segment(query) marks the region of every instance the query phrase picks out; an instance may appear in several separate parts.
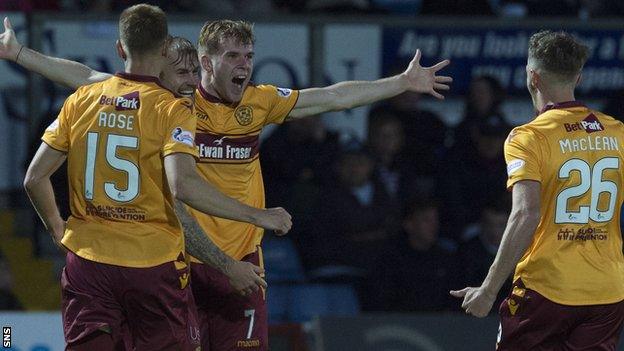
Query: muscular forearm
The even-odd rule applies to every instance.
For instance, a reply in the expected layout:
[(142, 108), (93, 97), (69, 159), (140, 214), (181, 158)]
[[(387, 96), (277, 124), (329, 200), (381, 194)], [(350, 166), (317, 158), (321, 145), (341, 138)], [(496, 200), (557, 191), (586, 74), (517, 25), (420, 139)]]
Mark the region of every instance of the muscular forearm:
[(55, 201), (55, 198), (51, 182), (49, 178), (45, 178), (40, 180), (31, 180), (27, 179), (24, 183), (24, 186), (29, 197), (34, 207), (45, 226), (49, 232), (53, 228), (58, 228), (63, 221)]
[(511, 214), (496, 257), (482, 285), (487, 292), (496, 295), (506, 280), (513, 271), (520, 259), (531, 243), (536, 229), (539, 222), (539, 216), (534, 214), (530, 214), (519, 211)]
[(204, 263), (209, 265), (225, 274), (233, 263), (233, 259), (228, 256), (220, 250), (204, 232), (195, 220), (189, 214), (181, 201), (175, 201), (175, 212), (183, 227), (185, 240), (186, 251)]
[(348, 109), (369, 104), (395, 96), (405, 91), (406, 86), (402, 82), (401, 75), (385, 78), (373, 81), (350, 81), (338, 83), (327, 88), (332, 95), (335, 96), (335, 104), (334, 108), (338, 110)]
[(261, 210), (247, 205), (225, 195), (212, 185), (206, 182), (195, 173), (193, 176), (185, 177), (184, 181), (181, 185), (182, 189), (176, 198), (193, 208), (201, 212), (214, 216), (248, 223), (257, 224), (257, 218)]
[(110, 75), (93, 70), (89, 67), (78, 62), (47, 56), (40, 53), (34, 50), (24, 47), (21, 52), (16, 62), (28, 70), (38, 73), (55, 82), (75, 89), (81, 86), (105, 79)]
[(331, 111), (338, 111), (352, 108), (372, 103), (395, 96), (407, 90), (407, 84), (405, 76), (401, 75), (394, 76), (373, 81), (348, 81), (339, 83), (323, 88), (315, 88), (305, 89), (300, 92), (299, 99), (295, 108), (289, 115), (287, 119), (295, 119)]

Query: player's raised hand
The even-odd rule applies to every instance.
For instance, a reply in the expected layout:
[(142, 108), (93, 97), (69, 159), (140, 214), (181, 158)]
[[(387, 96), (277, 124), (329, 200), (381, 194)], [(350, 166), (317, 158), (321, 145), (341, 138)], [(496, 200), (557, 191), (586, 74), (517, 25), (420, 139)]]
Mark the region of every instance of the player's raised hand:
[(276, 235), (283, 235), (289, 232), (292, 226), (292, 218), (290, 214), (284, 209), (280, 207), (275, 208), (270, 208), (263, 211), (258, 221), (257, 225), (263, 228), (275, 231)]
[(420, 63), (421, 53), (420, 49), (418, 49), (413, 59), (404, 73), (402, 74), (407, 84), (406, 90), (422, 93), (427, 93), (439, 99), (444, 99), (444, 96), (437, 91), (442, 90), (449, 90), (450, 88), (448, 84), (452, 82), (452, 78), (448, 76), (439, 76), (435, 74), (449, 64), (450, 64), (450, 60), (444, 60), (430, 67), (422, 67)]
[(487, 316), (491, 309), (496, 298), (495, 294), (488, 293), (483, 287), (467, 287), (463, 289), (455, 291), (450, 291), (451, 295), (458, 298), (463, 298), (462, 308), (464, 309), (467, 314), (470, 314), (480, 318)]
[(252, 264), (252, 263), (241, 261), (236, 261), (226, 269), (226, 274), (233, 289), (238, 293), (244, 296), (246, 296), (261, 288), (266, 288), (267, 284), (261, 276), (265, 272), (262, 268)]
[(17, 40), (15, 33), (13, 30), (11, 23), (8, 17), (4, 17), (4, 32), (0, 34), (0, 58), (9, 60), (16, 61), (19, 51), (22, 46)]

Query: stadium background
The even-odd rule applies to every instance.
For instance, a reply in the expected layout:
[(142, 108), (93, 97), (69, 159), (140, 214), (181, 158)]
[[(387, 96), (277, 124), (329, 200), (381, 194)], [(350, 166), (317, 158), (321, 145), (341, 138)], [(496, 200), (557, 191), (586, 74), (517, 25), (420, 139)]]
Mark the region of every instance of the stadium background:
[[(576, 97), (599, 109), (606, 108), (618, 118), (623, 118), (622, 93), (624, 86), (624, 35), (617, 1), (549, 1), (547, 6), (538, 1), (449, 1), (403, 0), (338, 1), (246, 1), (200, 2), (203, 12), (191, 11), (193, 1), (163, 2), (170, 13), (170, 33), (196, 41), (199, 29), (206, 20), (220, 18), (243, 18), (254, 22), (256, 38), (254, 82), (294, 88), (321, 86), (345, 80), (369, 80), (392, 74), (405, 67), (417, 47), (423, 51), (423, 66), (448, 58), (453, 62), (444, 72), (455, 80), (444, 102), (424, 96), (406, 96), (407, 107), (397, 102), (369, 106), (323, 116), (321, 124), (308, 121), (298, 127), (268, 128), (262, 136), (266, 144), (262, 156), (269, 205), (284, 205), (295, 217), (293, 232), (284, 238), (264, 235), (273, 350), (381, 350), (485, 350), (494, 347), (498, 323), (495, 315), (479, 321), (462, 315), (459, 301), (436, 298), (467, 284), (478, 284), (483, 276), (465, 268), (492, 261), (489, 252), (477, 247), (485, 225), (483, 208), (495, 206), (505, 212), (504, 165), (501, 153), (466, 155), (481, 136), (493, 142), (503, 137), (510, 127), (531, 119), (534, 113), (525, 86), (526, 43), (531, 33), (541, 29), (566, 29), (582, 37), (592, 50)], [(64, 262), (39, 224), (21, 187), (24, 171), (43, 128), (54, 118), (69, 91), (4, 60), (0, 64), (0, 310), (0, 325), (12, 327), (13, 349), (25, 351), (61, 350), (63, 346), (60, 320), (58, 274)], [(113, 72), (124, 68), (112, 47), (117, 36), (115, 6), (125, 7), (126, 1), (5, 1), (0, 1), (0, 18), (10, 17), (20, 42), (50, 55), (80, 61), (100, 71)], [(335, 179), (354, 177), (349, 168), (357, 155), (373, 162), (364, 184), (388, 190), (381, 202), (354, 194), (367, 187), (351, 187), (353, 201), (359, 202), (354, 210), (343, 209), (344, 198), (326, 196), (346, 186)], [(397, 120), (405, 140), (390, 167), (380, 163), (383, 146), (376, 147), (369, 142), (368, 118)], [(480, 115), (466, 117), (471, 94), (477, 99), (501, 98), (501, 104)], [(396, 247), (409, 247), (403, 235), (412, 235), (418, 242), (419, 231), (436, 231), (431, 247), (398, 252)], [(351, 243), (369, 260), (336, 259), (330, 247)], [(479, 91), (471, 82), (486, 74), (501, 83), (496, 91)], [(335, 217), (320, 208), (324, 205), (358, 223), (342, 232)], [(414, 180), (406, 192), (396, 191), (396, 177)], [(383, 209), (373, 223), (358, 222), (358, 216)], [(313, 140), (308, 143), (292, 142), (292, 135)], [(387, 280), (386, 276), (412, 282), (408, 285)], [(313, 138), (305, 132), (322, 131), (322, 137)], [(376, 235), (353, 239), (359, 231)]]

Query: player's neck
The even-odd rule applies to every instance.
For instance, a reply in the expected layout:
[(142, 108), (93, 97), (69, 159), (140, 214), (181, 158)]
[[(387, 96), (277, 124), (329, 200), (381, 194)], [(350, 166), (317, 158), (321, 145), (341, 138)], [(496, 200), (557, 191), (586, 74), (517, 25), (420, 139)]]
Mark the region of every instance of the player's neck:
[(214, 87), (212, 78), (202, 74), (201, 83), (200, 83), (203, 89), (209, 94), (215, 97), (222, 98)]
[(210, 95), (214, 97), (219, 99), (222, 102), (227, 103), (231, 103), (229, 100), (219, 93), (214, 84), (214, 78), (210, 77), (207, 77), (202, 74), (201, 82), (200, 83), (204, 91), (208, 93)]
[(550, 105), (557, 104), (570, 101), (575, 101), (574, 91), (571, 89), (552, 89), (538, 92), (536, 102), (536, 107), (538, 111), (541, 111), (545, 106)]
[(154, 59), (151, 57), (142, 57), (132, 58), (128, 57), (125, 62), (125, 72), (136, 75), (149, 76), (156, 77), (158, 78), (163, 68), (158, 65), (154, 64)]

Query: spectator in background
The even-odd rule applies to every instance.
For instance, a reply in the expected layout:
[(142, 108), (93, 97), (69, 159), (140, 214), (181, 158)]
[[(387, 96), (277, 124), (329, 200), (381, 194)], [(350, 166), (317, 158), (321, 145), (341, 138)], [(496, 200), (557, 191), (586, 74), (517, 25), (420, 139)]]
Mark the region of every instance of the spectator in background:
[(263, 155), (261, 159), (262, 170), (265, 176), (265, 184), (267, 191), (267, 202), (285, 204), (292, 194), (293, 188), (297, 183), (313, 184), (317, 186), (326, 185), (332, 177), (332, 172), (327, 171), (331, 169), (339, 150), (338, 134), (328, 131), (320, 118), (316, 117), (308, 117), (292, 121), (279, 126), (262, 144)]
[(302, 234), (298, 245), (309, 277), (315, 281), (326, 282), (347, 282), (354, 283), (358, 289), (362, 303), (367, 304), (369, 291), (362, 284), (366, 283), (371, 272), (375, 269), (375, 257), (396, 233), (399, 210), (398, 204), (386, 193), (384, 186), (373, 178), (373, 161), (367, 153), (360, 148), (345, 150), (339, 158), (336, 167), (337, 178), (334, 184), (322, 191), (320, 204), (313, 231)]
[[(416, 195), (433, 195), (437, 178), (432, 170), (435, 166), (435, 162), (430, 155), (416, 156), (406, 149), (403, 124), (396, 114), (377, 109), (378, 113), (369, 115), (368, 138), (368, 148), (375, 163), (374, 168), (374, 177), (383, 185), (386, 192), (394, 200), (402, 205), (406, 200)], [(421, 144), (418, 140), (408, 139), (410, 143)], [(427, 148), (423, 146), (420, 152), (428, 152)]]
[[(394, 128), (401, 131), (395, 135), (401, 139), (400, 150), (396, 151), (390, 161), (395, 164), (390, 167), (401, 169), (404, 175), (400, 189), (405, 198), (410, 198), (418, 194), (432, 196), (436, 191), (436, 180), (439, 174), (439, 160), (443, 158), (446, 152), (445, 141), (449, 130), (436, 113), (421, 109), (420, 104), (421, 95), (414, 92), (407, 92), (390, 99), (386, 102), (373, 108), (370, 112), (368, 118), (368, 127), (369, 141), (373, 154), (379, 153), (375, 149), (383, 148), (388, 155), (392, 145), (382, 145), (380, 144), (390, 140), (384, 131), (378, 130), (381, 126), (389, 131)], [(397, 141), (390, 141), (395, 147), (399, 146)], [(398, 125), (393, 128), (387, 125)], [(386, 163), (387, 168), (391, 163)]]
[(479, 220), (485, 201), (492, 192), (504, 187), (507, 176), (503, 154), (503, 142), (512, 128), (500, 115), (491, 115), (490, 117), (480, 120), (474, 127), (474, 131), (464, 147), (455, 147), (444, 163), (445, 175), (441, 180), (441, 191), (444, 197), (445, 207), (449, 214), (449, 220), (445, 222), (446, 228), (452, 236), (456, 238), (460, 235), (459, 229), (464, 227), (467, 223), (472, 223)]
[[(461, 264), (462, 279), (463, 283), (459, 283), (457, 287), (470, 286), (478, 286), (487, 274), (498, 250), (507, 222), (511, 209), (511, 193), (504, 192), (497, 194), (492, 194), (484, 205), (479, 222), (469, 225), (464, 232), (462, 236), (462, 241), (459, 246), (458, 257)], [(498, 297), (494, 305), (498, 306), (509, 293), (511, 288), (511, 277), (499, 292)], [(491, 312), (495, 313), (496, 309)]]
[(408, 178), (405, 167), (408, 161), (402, 153), (404, 145), (404, 135), (403, 126), (397, 117), (390, 113), (382, 113), (369, 116), (368, 135), (369, 150), (374, 162), (374, 171), (375, 175), (386, 191), (393, 198), (397, 200), (402, 183)]
[(445, 294), (450, 288), (456, 276), (457, 267), (454, 255), (454, 247), (447, 242), (439, 238), (440, 228), (440, 214), (437, 200), (420, 197), (407, 206), (402, 221), (402, 233), (396, 241), (386, 250), (386, 254), (379, 257), (377, 276), (373, 280), (376, 287), (374, 291), (378, 298), (373, 305), (376, 310), (404, 312), (409, 311), (441, 311), (453, 309), (453, 301)]
[(334, 178), (333, 166), (339, 153), (339, 147), (338, 134), (327, 130), (321, 119), (316, 117), (309, 117), (289, 122), (279, 126), (262, 144), (262, 150), (261, 165), (265, 180), (266, 198), (266, 204), (270, 207), (275, 203), (288, 209), (292, 216), (293, 227), (289, 236), (295, 244), (299, 251), (308, 252), (308, 239), (316, 234), (318, 230), (318, 220), (319, 210), (322, 206), (323, 194)]
[(17, 298), (14, 294), (12, 290), (13, 284), (13, 280), (11, 271), (8, 263), (4, 257), (0, 255), (0, 310), (22, 310), (23, 308), (21, 304)]
[(468, 145), (475, 136), (476, 130), (476, 125), (493, 115), (504, 117), (501, 108), (505, 98), (505, 91), (501, 83), (494, 76), (484, 75), (473, 78), (469, 86), (466, 96), (463, 120), (455, 129), (453, 135), (453, 145), (455, 148), (462, 149), (468, 146)]

